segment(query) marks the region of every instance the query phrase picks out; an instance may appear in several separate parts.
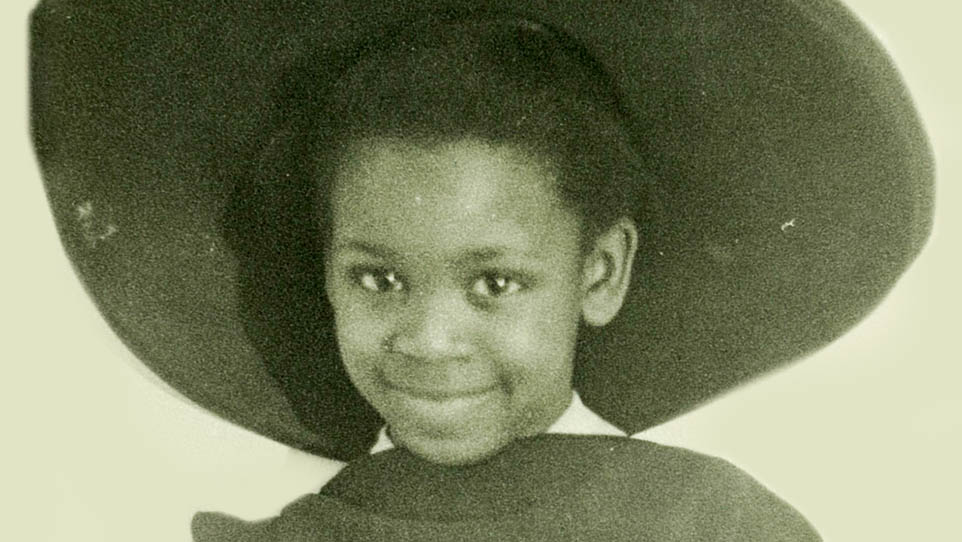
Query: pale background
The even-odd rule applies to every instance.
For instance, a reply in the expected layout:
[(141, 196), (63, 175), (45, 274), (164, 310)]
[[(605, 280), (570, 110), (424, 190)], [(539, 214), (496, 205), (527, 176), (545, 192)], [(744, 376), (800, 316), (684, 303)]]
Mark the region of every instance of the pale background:
[[(218, 420), (173, 395), (146, 376), (97, 314), (60, 249), (27, 136), (26, 29), (31, 0), (4, 0), (2, 9), (3, 113), (0, 219), (3, 258), (0, 267), (0, 360), (0, 541), (187, 541), (190, 516), (199, 509), (221, 510), (250, 519), (271, 515), (297, 495), (318, 489), (338, 466), (291, 453), (283, 447)], [(751, 473), (808, 516), (828, 541), (962, 541), (962, 365), (955, 335), (960, 334), (962, 262), (959, 239), (962, 205), (957, 179), (962, 173), (962, 38), (962, 4), (946, 0), (851, 0), (847, 2), (880, 36), (900, 66), (928, 128), (938, 162), (938, 212), (934, 234), (921, 257), (878, 311), (845, 338), (789, 369), (759, 381), (657, 430), (658, 439), (724, 457)]]

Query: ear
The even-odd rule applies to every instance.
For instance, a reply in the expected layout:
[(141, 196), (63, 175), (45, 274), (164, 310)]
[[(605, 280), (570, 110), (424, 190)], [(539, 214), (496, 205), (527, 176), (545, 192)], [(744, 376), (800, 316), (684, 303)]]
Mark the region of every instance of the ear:
[(637, 228), (631, 219), (623, 218), (596, 238), (584, 262), (583, 273), (584, 294), (582, 304), (582, 316), (588, 325), (599, 327), (607, 324), (615, 317), (622, 305), (631, 279), (632, 267), (638, 243)]

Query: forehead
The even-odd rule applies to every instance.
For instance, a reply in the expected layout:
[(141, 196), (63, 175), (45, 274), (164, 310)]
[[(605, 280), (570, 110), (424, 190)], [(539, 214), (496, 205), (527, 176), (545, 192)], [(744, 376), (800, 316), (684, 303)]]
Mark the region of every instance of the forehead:
[(577, 233), (577, 222), (557, 195), (555, 174), (551, 165), (509, 145), (495, 145), (468, 139), (450, 143), (422, 144), (390, 139), (376, 139), (354, 145), (342, 161), (333, 186), (333, 234), (335, 243), (346, 238), (367, 243), (380, 243), (401, 251), (413, 253), (495, 246), (532, 252), (555, 248), (560, 236)]

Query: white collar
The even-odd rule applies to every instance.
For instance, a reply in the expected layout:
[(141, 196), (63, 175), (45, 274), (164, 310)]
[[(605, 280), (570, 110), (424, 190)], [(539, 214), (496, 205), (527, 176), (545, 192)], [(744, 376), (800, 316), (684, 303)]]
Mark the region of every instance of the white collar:
[[(578, 394), (573, 391), (571, 401), (568, 407), (550, 427), (544, 432), (549, 433), (578, 434), (583, 435), (602, 435), (625, 436), (625, 433), (603, 419), (583, 404)], [(376, 443), (370, 450), (371, 454), (395, 448), (389, 437), (385, 426), (381, 428)]]

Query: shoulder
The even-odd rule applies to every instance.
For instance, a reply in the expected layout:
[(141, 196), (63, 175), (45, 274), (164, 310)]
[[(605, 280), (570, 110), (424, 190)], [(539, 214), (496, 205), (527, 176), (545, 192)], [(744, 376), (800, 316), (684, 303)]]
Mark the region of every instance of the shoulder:
[[(307, 494), (286, 505), (278, 516), (258, 521), (247, 521), (217, 512), (199, 512), (194, 515), (191, 525), (192, 538), (194, 542), (307, 542), (316, 540), (316, 534), (321, 531), (330, 533), (329, 527), (335, 525), (346, 517), (353, 517), (357, 514), (348, 507), (341, 506), (336, 502), (327, 502), (314, 494)], [(351, 538), (340, 537), (331, 539), (346, 540)]]
[(657, 510), (658, 517), (668, 522), (662, 526), (667, 536), (681, 530), (692, 539), (702, 539), (742, 541), (752, 540), (804, 542), (821, 540), (816, 531), (800, 513), (744, 471), (726, 460), (680, 448), (636, 440), (623, 444), (617, 458), (605, 462), (606, 477), (613, 479), (620, 477), (623, 482), (612, 486), (624, 488), (635, 500), (644, 501), (646, 507)]
[(222, 513), (206, 512), (198, 512), (193, 518), (191, 525), (192, 538), (196, 542), (260, 542), (271, 539), (272, 520), (253, 522), (244, 521)]

